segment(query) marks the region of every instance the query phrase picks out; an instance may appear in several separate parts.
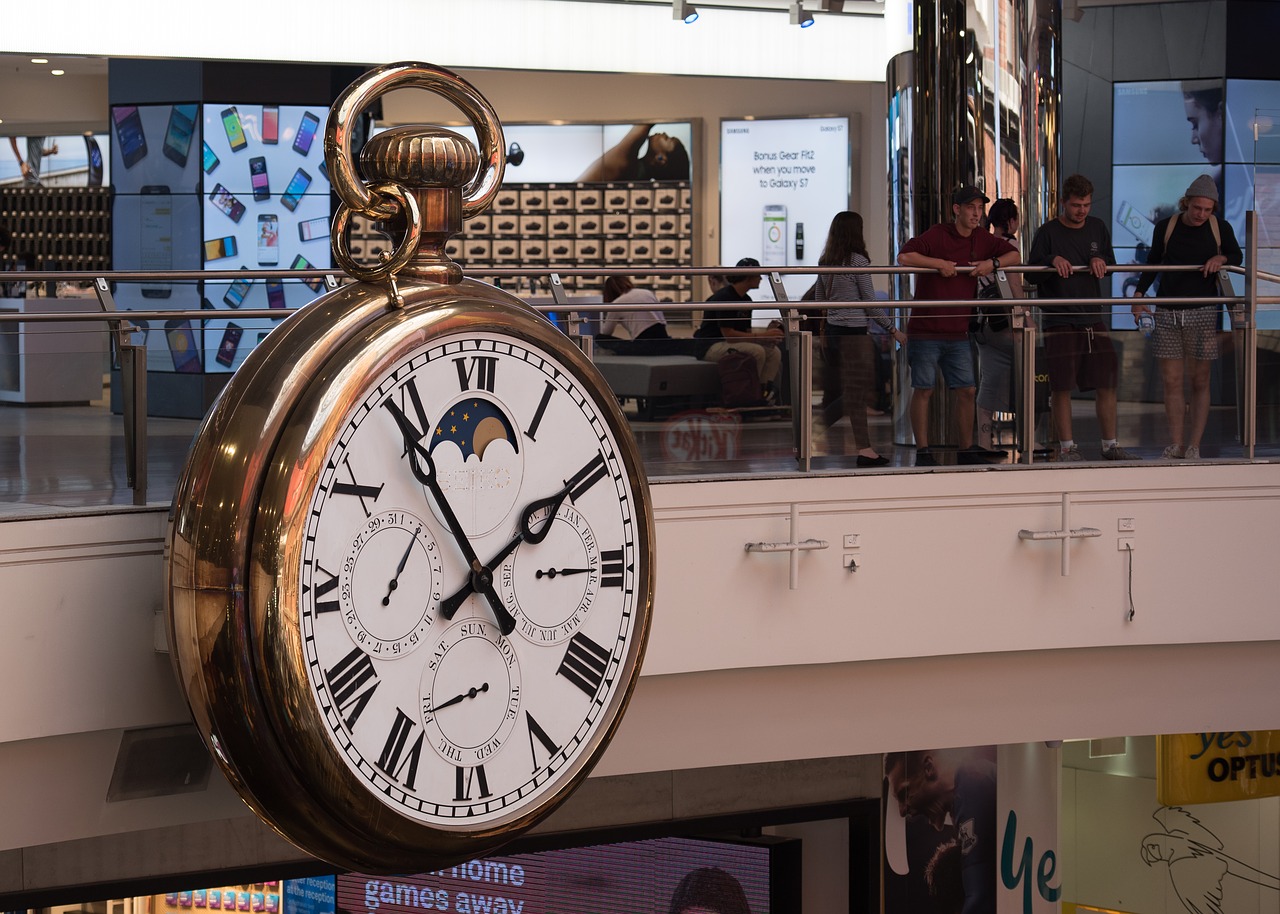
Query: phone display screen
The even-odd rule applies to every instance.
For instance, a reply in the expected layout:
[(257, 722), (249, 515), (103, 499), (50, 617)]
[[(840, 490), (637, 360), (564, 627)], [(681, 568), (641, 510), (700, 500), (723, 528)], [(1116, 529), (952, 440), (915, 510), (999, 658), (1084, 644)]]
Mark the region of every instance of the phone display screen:
[(786, 207), (779, 205), (766, 205), (763, 209), (763, 228), (761, 266), (785, 266), (787, 261), (786, 254), (787, 224)]
[(250, 174), (254, 200), (260, 202), (270, 198), (269, 178), (267, 168), (266, 157), (258, 156), (250, 159)]
[(203, 171), (207, 174), (211, 174), (221, 162), (206, 141), (202, 145), (202, 165)]
[(300, 241), (306, 242), (328, 238), (329, 234), (329, 221), (325, 218), (321, 217), (303, 221), (298, 225)]
[(195, 128), (198, 106), (193, 104), (179, 104), (172, 107), (164, 141), (163, 154), (180, 167), (185, 167), (189, 153)]
[(239, 308), (243, 303), (253, 285), (253, 281), (246, 278), (242, 278), (234, 281), (228, 289), (223, 298), (224, 303), (231, 308)]
[(243, 328), (234, 323), (228, 323), (221, 340), (215, 359), (218, 363), (226, 367), (231, 367), (239, 347), (240, 341), (243, 335)]
[(274, 145), (278, 143), (278, 131), (279, 107), (275, 105), (264, 105), (262, 115), (262, 142), (267, 145)]
[(176, 319), (165, 322), (165, 334), (173, 362), (174, 370), (183, 373), (201, 373), (201, 364), (200, 353), (190, 321), (185, 319)]
[(319, 126), (318, 116), (307, 110), (302, 116), (292, 147), (294, 151), (304, 156), (309, 154), (315, 134)]
[(300, 199), (312, 182), (311, 176), (302, 168), (298, 168), (291, 179), (280, 201), (291, 211), (295, 211)]
[(122, 161), (125, 168), (130, 168), (147, 155), (147, 146), (138, 106), (120, 106), (113, 109), (113, 120), (119, 144)]
[(214, 205), (234, 222), (238, 223), (244, 214), (246, 208), (223, 184), (217, 183), (211, 193), (209, 199)]
[(258, 232), (257, 257), (259, 266), (270, 266), (279, 264), (279, 232), (278, 217), (272, 214), (258, 215)]
[(204, 253), (206, 261), (217, 260), (235, 256), (238, 252), (238, 246), (234, 236), (228, 236), (209, 240), (204, 243)]
[(237, 109), (233, 106), (225, 109), (220, 113), (223, 125), (230, 148), (234, 152), (244, 149), (247, 145), (247, 141)]

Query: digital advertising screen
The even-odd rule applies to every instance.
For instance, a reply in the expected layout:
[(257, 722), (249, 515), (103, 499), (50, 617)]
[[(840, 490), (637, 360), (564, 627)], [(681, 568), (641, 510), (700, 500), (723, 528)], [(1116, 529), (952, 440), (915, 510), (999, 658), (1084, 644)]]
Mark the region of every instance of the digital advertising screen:
[[(201, 235), (198, 104), (118, 105), (111, 107), (110, 175), (114, 193), (112, 204), (112, 263), (115, 270), (200, 270)], [(156, 371), (200, 372), (200, 321), (178, 316), (163, 323), (139, 321), (145, 332), (149, 368)], [(117, 284), (114, 294), (117, 306), (123, 310), (158, 310), (195, 311), (201, 306), (197, 283), (154, 282)]]
[[(233, 104), (206, 104), (202, 106), (203, 141), (192, 157), (198, 162), (202, 180), (201, 208), (203, 232), (198, 252), (204, 270), (330, 268), (330, 185), (323, 163), (323, 128), (329, 112), (325, 107)], [(302, 307), (324, 290), (321, 281), (246, 280), (206, 282), (203, 306), (207, 311)], [(232, 371), (272, 323), (266, 320), (211, 319), (205, 314), (204, 371)]]
[[(691, 122), (632, 124), (503, 124), (506, 153), (504, 184), (654, 180), (690, 180), (693, 149), (693, 126)], [(477, 143), (476, 129), (468, 126), (452, 126), (447, 128)]]
[(104, 151), (110, 147), (110, 140), (104, 135), (84, 134), (51, 136), (12, 136), (0, 141), (0, 187), (44, 186), (49, 187), (98, 187), (110, 184), (110, 166)]
[(415, 914), (424, 910), (462, 912), (486, 911), (537, 914), (571, 911), (577, 914), (665, 914), (669, 911), (722, 911), (727, 899), (738, 900), (731, 910), (740, 911), (744, 900), (748, 914), (770, 914), (771, 849), (758, 844), (669, 838), (527, 854), (486, 858), (427, 873), (390, 877), (343, 874), (337, 876), (336, 908), (349, 914)]
[[(843, 117), (803, 118), (721, 120), (720, 130), (720, 263), (730, 265), (745, 257), (754, 257), (764, 266), (817, 265), (832, 217), (848, 208), (851, 187), (849, 121)], [(789, 299), (799, 299), (812, 283), (813, 276), (795, 275), (783, 278)]]
[[(1277, 165), (1266, 161), (1266, 153), (1256, 158), (1275, 122), (1267, 111), (1280, 111), (1280, 80), (1172, 80), (1155, 82), (1117, 83), (1114, 89), (1113, 198), (1112, 231), (1118, 262), (1146, 262), (1155, 223), (1177, 212), (1179, 201), (1192, 181), (1202, 173), (1213, 177), (1220, 197), (1219, 217), (1230, 223), (1242, 247), (1245, 242), (1246, 212), (1252, 209), (1259, 213), (1260, 266), (1265, 269), (1280, 267), (1280, 199), (1272, 192)], [(1132, 329), (1133, 323), (1128, 307), (1115, 306), (1112, 325), (1118, 329)], [(1280, 314), (1265, 306), (1260, 309), (1258, 326), (1269, 329), (1280, 327)], [(1113, 295), (1129, 294), (1137, 276), (1118, 276), (1113, 281)], [(1238, 277), (1232, 280), (1238, 293), (1244, 286)]]

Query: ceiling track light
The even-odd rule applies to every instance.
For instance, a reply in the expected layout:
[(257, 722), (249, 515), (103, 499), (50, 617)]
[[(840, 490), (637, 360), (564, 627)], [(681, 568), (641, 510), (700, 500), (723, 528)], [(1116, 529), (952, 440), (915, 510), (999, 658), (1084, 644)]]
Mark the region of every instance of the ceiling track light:
[(686, 24), (691, 24), (699, 18), (699, 12), (695, 6), (685, 0), (672, 0), (672, 11), (673, 19), (682, 21)]
[(790, 25), (797, 25), (802, 28), (808, 28), (814, 24), (814, 18), (812, 13), (804, 9), (802, 0), (792, 0), (790, 7)]
[(844, 8), (845, 0), (822, 0), (821, 9), (826, 12), (839, 14), (844, 12)]

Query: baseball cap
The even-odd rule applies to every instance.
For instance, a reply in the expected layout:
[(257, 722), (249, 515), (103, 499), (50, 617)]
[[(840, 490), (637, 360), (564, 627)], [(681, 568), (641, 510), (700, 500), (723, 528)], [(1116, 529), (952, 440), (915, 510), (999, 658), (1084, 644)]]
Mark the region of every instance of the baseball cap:
[(964, 185), (953, 194), (952, 201), (954, 205), (964, 205), (975, 199), (981, 199), (984, 204), (991, 202), (982, 192), (972, 185)]

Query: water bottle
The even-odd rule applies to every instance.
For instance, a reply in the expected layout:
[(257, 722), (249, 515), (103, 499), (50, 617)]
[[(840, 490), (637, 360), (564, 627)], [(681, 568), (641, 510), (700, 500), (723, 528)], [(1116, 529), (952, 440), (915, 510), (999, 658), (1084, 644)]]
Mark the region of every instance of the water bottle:
[(1142, 311), (1137, 318), (1137, 324), (1144, 338), (1150, 338), (1152, 334), (1154, 326), (1154, 315), (1149, 311)]

